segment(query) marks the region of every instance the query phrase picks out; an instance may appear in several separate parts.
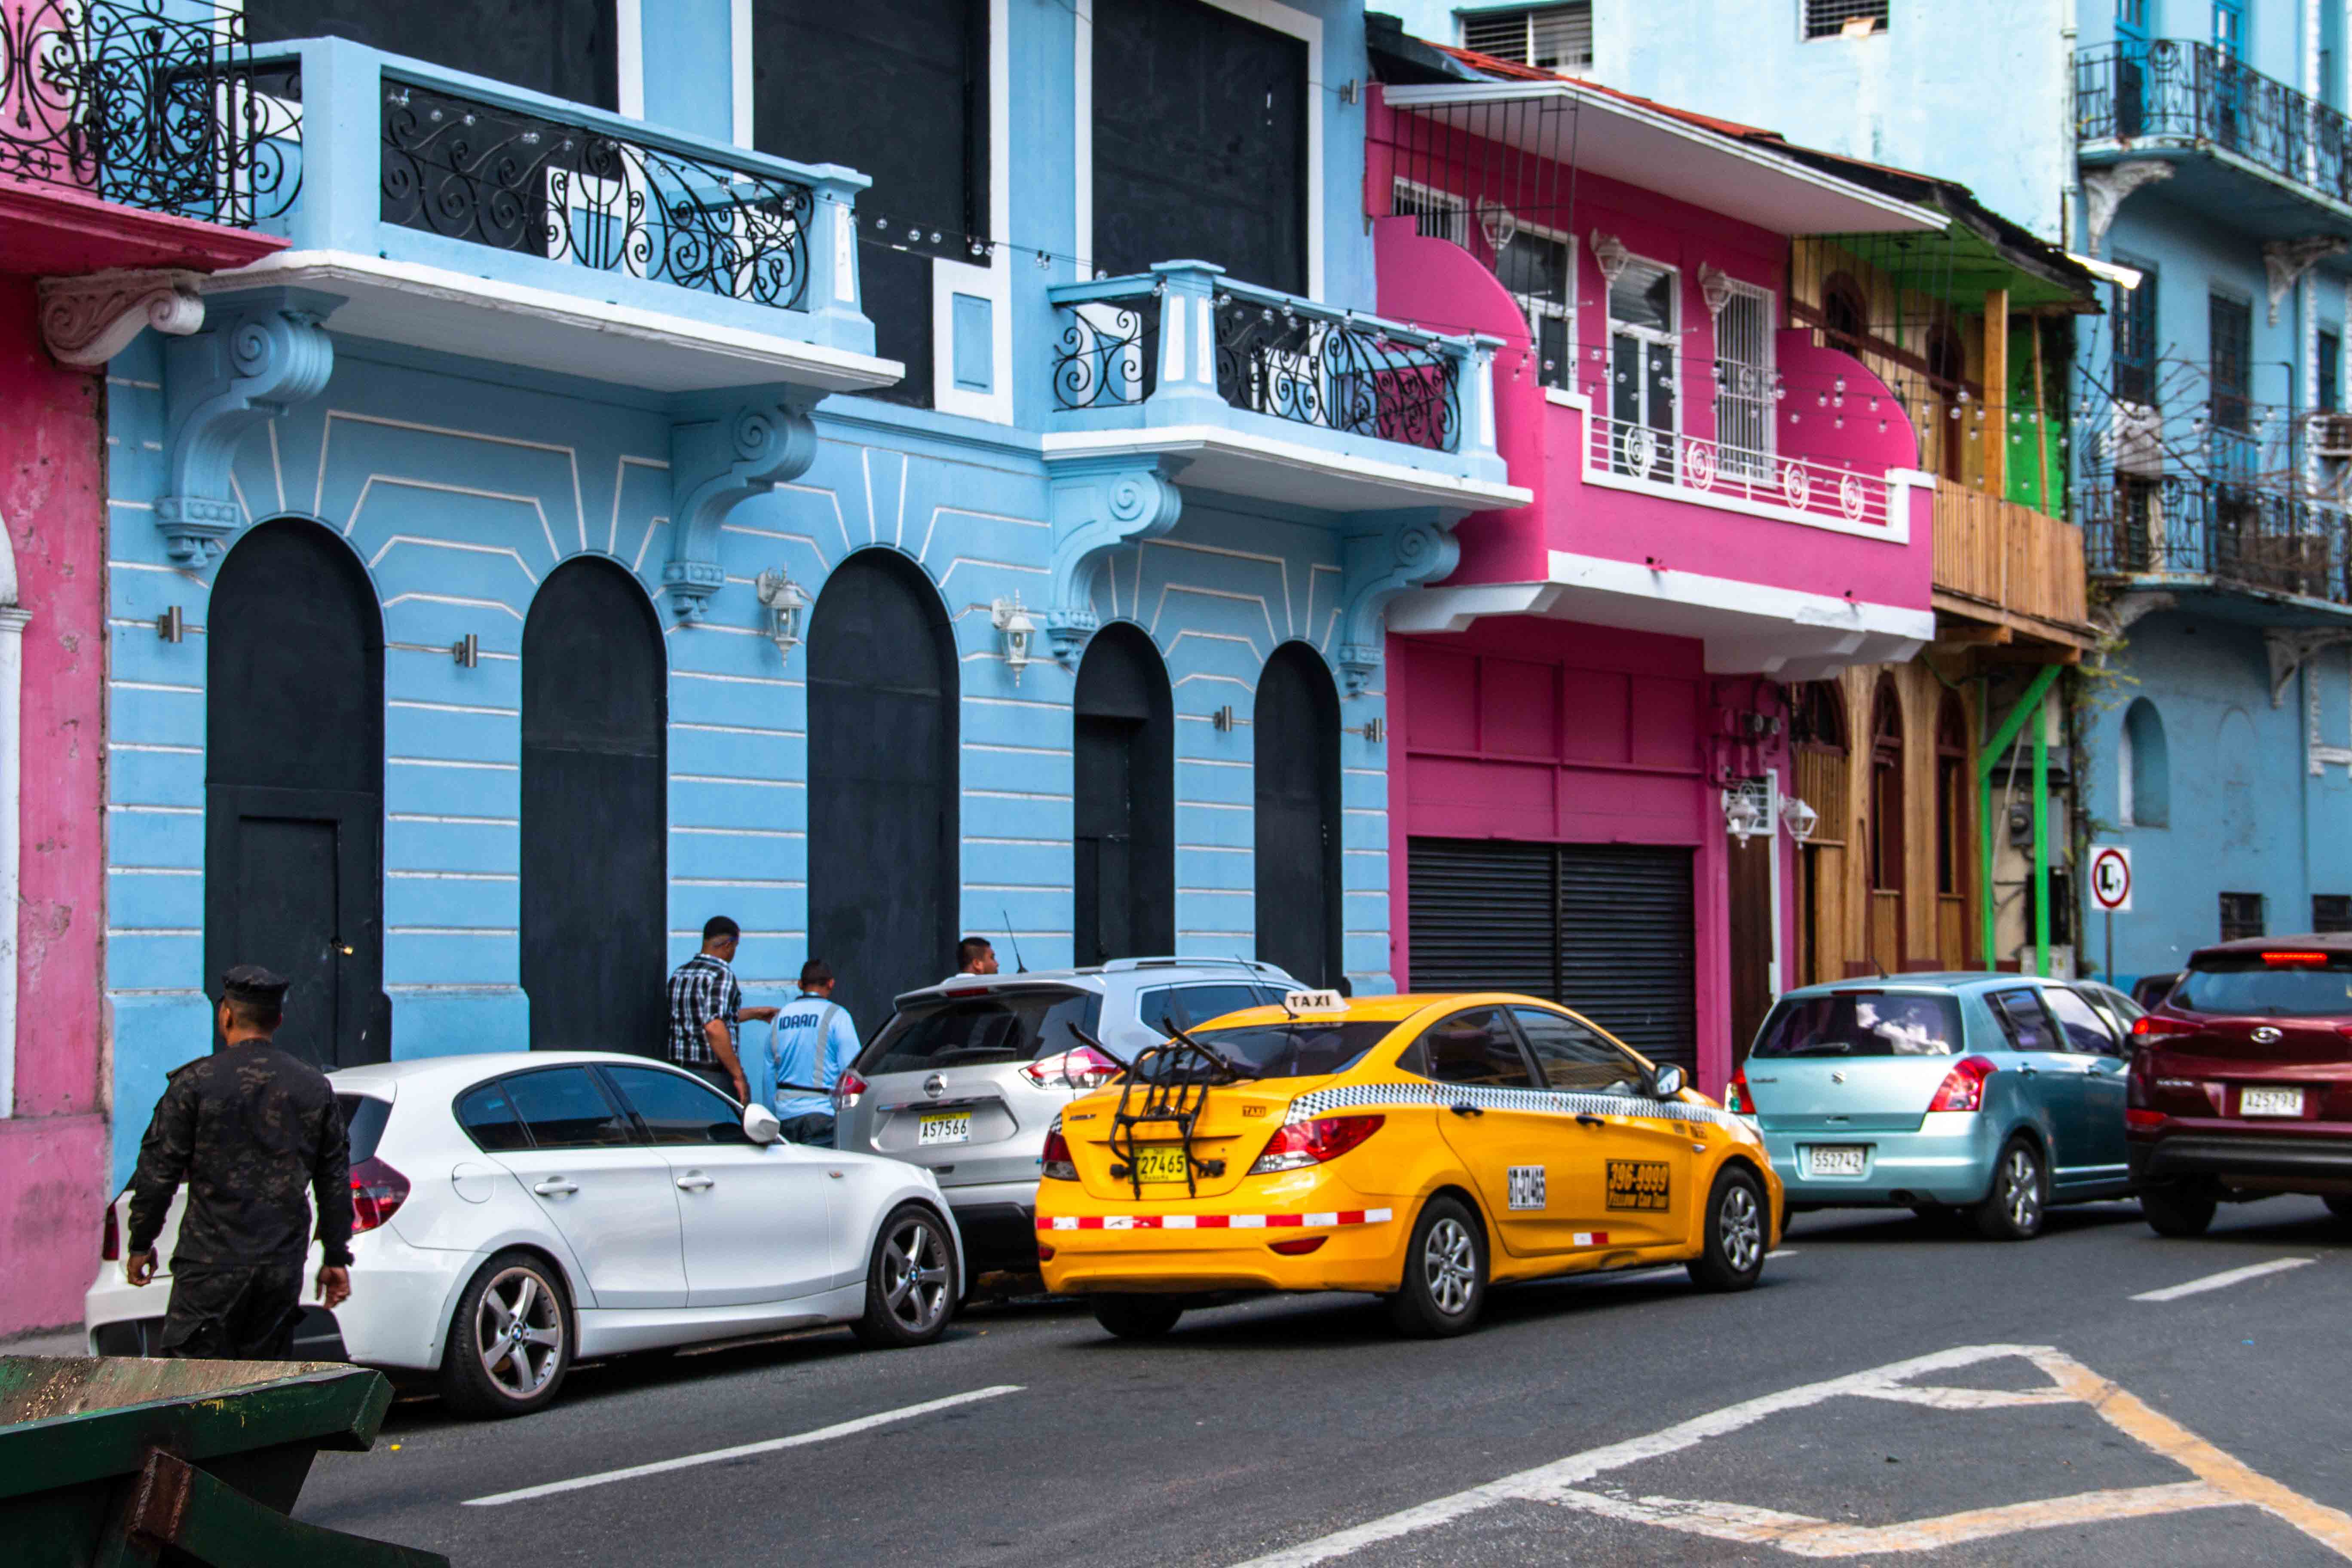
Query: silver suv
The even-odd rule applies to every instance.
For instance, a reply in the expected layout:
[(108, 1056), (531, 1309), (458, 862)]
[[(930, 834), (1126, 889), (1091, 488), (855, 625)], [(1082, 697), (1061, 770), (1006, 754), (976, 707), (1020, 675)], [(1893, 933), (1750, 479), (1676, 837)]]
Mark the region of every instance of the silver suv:
[[(894, 1017), (863, 1049), (836, 1090), (836, 1146), (927, 1166), (935, 1173), (961, 1232), (972, 1277), (991, 1269), (1034, 1270), (1034, 1205), (1045, 1134), (1063, 1105), (1108, 1080), (1140, 1050), (1164, 1041), (1169, 1023), (1189, 1026), (1235, 1010), (1275, 1003), (1301, 984), (1278, 966), (1252, 961), (1149, 957), (1114, 960), (1099, 967), (960, 977), (897, 997)], [(1073, 1026), (1097, 1039), (1114, 1059), (1106, 1060), (1073, 1034)]]

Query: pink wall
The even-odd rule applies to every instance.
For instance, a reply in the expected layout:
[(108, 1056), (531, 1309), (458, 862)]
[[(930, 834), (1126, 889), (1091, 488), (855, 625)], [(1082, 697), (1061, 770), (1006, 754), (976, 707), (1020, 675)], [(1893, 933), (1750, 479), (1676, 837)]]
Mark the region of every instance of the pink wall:
[(13, 545), (24, 608), (23, 746), (16, 1113), (0, 1122), (0, 1248), (7, 1280), (0, 1294), (0, 1335), (79, 1321), (81, 1294), (95, 1272), (100, 1215), (105, 1200), (107, 1130), (100, 983), (103, 925), (102, 711), (105, 650), (102, 377), (59, 368), (39, 345), (30, 279), (0, 276), (0, 510)]

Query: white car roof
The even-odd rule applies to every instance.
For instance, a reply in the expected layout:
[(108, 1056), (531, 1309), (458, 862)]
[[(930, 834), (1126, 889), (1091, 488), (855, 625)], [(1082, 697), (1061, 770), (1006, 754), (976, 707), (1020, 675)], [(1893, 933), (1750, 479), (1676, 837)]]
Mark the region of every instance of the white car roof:
[(663, 1067), (672, 1065), (628, 1052), (542, 1051), (499, 1052), (420, 1058), (339, 1069), (328, 1075), (331, 1084), (341, 1092), (388, 1090), (396, 1095), (402, 1088), (455, 1088), (521, 1068), (601, 1062), (615, 1065)]

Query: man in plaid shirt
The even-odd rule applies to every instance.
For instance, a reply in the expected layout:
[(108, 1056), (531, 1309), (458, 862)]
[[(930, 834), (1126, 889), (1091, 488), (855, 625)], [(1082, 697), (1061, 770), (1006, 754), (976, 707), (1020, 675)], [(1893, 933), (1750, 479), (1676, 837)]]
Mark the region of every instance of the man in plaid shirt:
[(704, 925), (701, 951), (673, 972), (667, 982), (668, 1058), (742, 1102), (748, 1102), (748, 1088), (736, 1037), (738, 1023), (772, 1018), (779, 1010), (771, 1006), (745, 1007), (731, 965), (741, 936), (738, 924), (727, 916), (714, 916)]

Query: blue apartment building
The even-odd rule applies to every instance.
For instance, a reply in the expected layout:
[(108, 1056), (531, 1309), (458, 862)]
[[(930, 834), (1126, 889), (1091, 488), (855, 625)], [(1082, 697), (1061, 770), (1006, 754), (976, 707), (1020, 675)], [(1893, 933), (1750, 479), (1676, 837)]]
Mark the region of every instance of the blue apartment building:
[[(2070, 515), (2084, 528), (2095, 603), (2114, 640), (2072, 682), (2076, 844), (2123, 843), (2135, 852), (2134, 908), (2113, 918), (2113, 970), (2120, 980), (2176, 969), (2194, 947), (2223, 937), (2352, 928), (2352, 557), (2346, 525), (2352, 420), (2346, 418), (2344, 344), (2352, 267), (2352, 127), (2346, 116), (2347, 7), (2336, 0), (1990, 0), (1963, 7), (1898, 0), (1607, 0), (1540, 6), (1445, 6), (1441, 0), (1399, 0), (1408, 28), (1784, 132), (1791, 141), (1959, 180), (2013, 221), (2108, 267), (2108, 312), (2077, 323)], [(2080, 925), (2079, 967), (2107, 968), (2104, 921)]]
[(752, 1000), (779, 1000), (805, 956), (825, 957), (866, 1030), (901, 989), (940, 979), (967, 929), (1042, 967), (1134, 952), (1268, 957), (1312, 984), (1390, 987), (1382, 605), (1450, 569), (1462, 515), (1526, 502), (1494, 451), (1491, 342), (1378, 320), (1361, 196), (1365, 16), (1345, 0), (515, 0), (355, 8), (322, 0), (246, 0), (242, 82), (217, 112), (257, 147), (256, 225), (290, 242), (263, 263), (171, 286), (202, 307), (136, 336), (109, 365), (108, 964), (119, 1180), (167, 1070), (210, 1047), (209, 991), (231, 963), (267, 963), (296, 980), (286, 1038), (331, 1065), (527, 1046), (659, 1050), (662, 979), (719, 912), (745, 928), (739, 969)]

